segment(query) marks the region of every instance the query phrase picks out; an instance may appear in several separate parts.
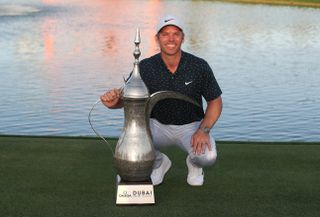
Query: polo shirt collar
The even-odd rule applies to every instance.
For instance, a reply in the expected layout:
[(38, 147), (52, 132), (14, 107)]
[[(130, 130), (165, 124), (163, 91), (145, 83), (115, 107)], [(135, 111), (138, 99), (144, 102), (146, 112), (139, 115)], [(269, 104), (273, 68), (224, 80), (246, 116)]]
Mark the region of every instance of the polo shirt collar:
[[(181, 53), (181, 58), (178, 65), (176, 72), (174, 74), (180, 73), (178, 72), (184, 67), (186, 59), (185, 54), (185, 53), (183, 50)], [(158, 63), (160, 67), (164, 70), (168, 71), (169, 73), (169, 71), (162, 58), (161, 59), (161, 55), (160, 52), (157, 56)]]

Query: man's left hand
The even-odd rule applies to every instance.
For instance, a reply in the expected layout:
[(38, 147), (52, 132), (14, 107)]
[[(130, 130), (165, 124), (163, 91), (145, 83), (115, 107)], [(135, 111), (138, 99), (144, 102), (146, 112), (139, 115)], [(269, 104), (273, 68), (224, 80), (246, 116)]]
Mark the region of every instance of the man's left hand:
[(200, 155), (205, 153), (206, 146), (211, 152), (212, 148), (210, 141), (210, 137), (209, 134), (202, 131), (203, 130), (198, 129), (193, 135), (191, 139), (191, 143), (193, 150), (194, 153)]

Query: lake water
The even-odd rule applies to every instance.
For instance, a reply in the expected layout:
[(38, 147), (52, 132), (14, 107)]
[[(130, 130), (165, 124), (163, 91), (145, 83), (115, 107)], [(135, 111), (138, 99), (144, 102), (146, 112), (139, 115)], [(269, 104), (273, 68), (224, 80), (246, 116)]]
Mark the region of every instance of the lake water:
[[(204, 1), (116, 0), (93, 0), (89, 1), (73, 0), (17, 0), (13, 2), (8, 0), (0, 0), (0, 134), (35, 135), (91, 136), (95, 135), (88, 122), (88, 113), (104, 90), (123, 85), (123, 76), (127, 76), (133, 65), (134, 36), (136, 28), (140, 28), (142, 41), (141, 45), (142, 59), (159, 51), (154, 38), (156, 21), (165, 13), (174, 14), (182, 19), (186, 25), (186, 36), (183, 49), (206, 59), (210, 64), (223, 91), (224, 108), (221, 118), (212, 131), (217, 140), (262, 141), (320, 141), (320, 9), (279, 6), (253, 5)], [(92, 113), (92, 122), (97, 131), (106, 136), (119, 136), (123, 124), (123, 110), (108, 110), (99, 103)]]

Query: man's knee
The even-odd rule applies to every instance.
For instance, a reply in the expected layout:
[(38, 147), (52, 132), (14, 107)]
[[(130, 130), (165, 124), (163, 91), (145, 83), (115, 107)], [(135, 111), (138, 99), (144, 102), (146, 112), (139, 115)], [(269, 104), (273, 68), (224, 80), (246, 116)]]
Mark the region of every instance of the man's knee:
[(214, 151), (210, 151), (204, 154), (199, 155), (193, 154), (195, 153), (190, 154), (191, 160), (194, 164), (200, 167), (205, 167), (213, 165), (216, 161), (217, 157), (217, 153)]

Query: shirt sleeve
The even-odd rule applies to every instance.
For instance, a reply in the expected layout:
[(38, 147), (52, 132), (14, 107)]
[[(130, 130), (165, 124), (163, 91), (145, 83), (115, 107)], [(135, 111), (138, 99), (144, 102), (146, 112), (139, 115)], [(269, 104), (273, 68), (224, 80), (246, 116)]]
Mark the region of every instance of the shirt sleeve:
[(205, 61), (205, 62), (203, 65), (203, 77), (202, 95), (205, 99), (207, 101), (213, 100), (219, 97), (222, 93), (222, 92), (218, 83), (209, 64)]

